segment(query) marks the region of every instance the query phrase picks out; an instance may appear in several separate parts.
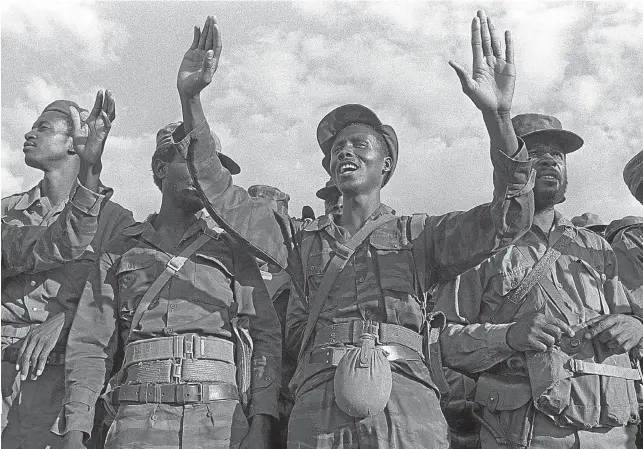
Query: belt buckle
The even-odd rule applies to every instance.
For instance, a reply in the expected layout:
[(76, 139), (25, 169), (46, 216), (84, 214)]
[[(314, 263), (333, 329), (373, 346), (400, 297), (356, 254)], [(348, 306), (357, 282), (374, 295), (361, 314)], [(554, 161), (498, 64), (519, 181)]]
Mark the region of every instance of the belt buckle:
[(368, 333), (373, 335), (376, 336), (376, 340), (377, 340), (379, 344), (379, 335), (380, 323), (376, 321), (371, 320), (367, 320), (363, 322), (362, 334), (363, 333)]
[(170, 379), (175, 382), (177, 383), (181, 381), (182, 376), (182, 372), (183, 358), (178, 358), (180, 359), (175, 359), (171, 362), (170, 373)]
[[(195, 383), (191, 383), (181, 384), (181, 389), (182, 393), (180, 398), (182, 402), (181, 404), (203, 402), (203, 383), (193, 382)], [(191, 387), (197, 387), (197, 398), (189, 398), (189, 394), (188, 389)]]
[(194, 355), (194, 346), (195, 348), (194, 340), (196, 336), (197, 335), (191, 334), (190, 335), (186, 335), (184, 339), (184, 354), (185, 358), (195, 358)]

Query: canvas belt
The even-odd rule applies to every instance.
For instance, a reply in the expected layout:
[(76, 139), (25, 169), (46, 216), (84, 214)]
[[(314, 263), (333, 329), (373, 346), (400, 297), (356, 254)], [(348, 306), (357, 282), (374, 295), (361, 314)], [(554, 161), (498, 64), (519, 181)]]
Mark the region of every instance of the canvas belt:
[[(60, 348), (54, 348), (54, 350), (48, 355), (46, 364), (51, 365), (60, 366), (65, 364), (65, 354), (64, 349)], [(6, 347), (2, 352), (2, 356), (1, 358), (3, 362), (14, 363), (18, 362), (18, 357), (20, 348), (16, 347)]]
[(204, 360), (184, 359), (166, 360), (156, 360), (136, 363), (129, 365), (126, 369), (126, 383), (175, 383), (198, 382), (215, 382), (236, 384), (236, 366), (233, 364), (216, 360)]
[[(328, 348), (314, 350), (311, 354), (309, 363), (314, 364), (322, 364), (332, 366), (337, 366), (346, 352), (353, 348), (337, 347), (330, 347)], [(388, 360), (390, 361), (399, 360), (415, 360), (422, 361), (421, 357), (419, 353), (405, 346), (399, 345), (380, 345), (375, 347), (384, 351)]]
[(113, 396), (113, 400), (116, 404), (123, 402), (146, 403), (170, 403), (182, 405), (184, 404), (205, 403), (222, 400), (239, 400), (238, 391), (236, 385), (230, 384), (188, 383), (186, 384), (158, 384), (124, 385), (115, 388)]
[(200, 336), (196, 334), (184, 334), (172, 336), (141, 340), (129, 343), (125, 350), (125, 366), (146, 361), (170, 359), (198, 359), (217, 360), (234, 364), (234, 342), (220, 338)]
[(383, 345), (401, 345), (411, 349), (419, 354), (423, 354), (423, 338), (420, 334), (402, 326), (372, 321), (353, 320), (349, 322), (339, 323), (324, 327), (318, 330), (315, 335), (314, 342), (314, 347), (329, 345), (340, 343), (347, 344), (359, 344), (362, 333), (371, 333), (378, 337), (377, 343)]
[(574, 359), (573, 358), (569, 360), (569, 368), (572, 372), (582, 374), (590, 374), (622, 378), (630, 380), (641, 380), (641, 373), (636, 369), (605, 364), (603, 363), (597, 363)]
[(3, 324), (0, 331), (0, 335), (4, 337), (9, 337), (21, 339), (27, 336), (31, 329), (37, 327), (40, 323), (36, 323), (32, 324), (24, 324), (20, 325), (14, 324)]

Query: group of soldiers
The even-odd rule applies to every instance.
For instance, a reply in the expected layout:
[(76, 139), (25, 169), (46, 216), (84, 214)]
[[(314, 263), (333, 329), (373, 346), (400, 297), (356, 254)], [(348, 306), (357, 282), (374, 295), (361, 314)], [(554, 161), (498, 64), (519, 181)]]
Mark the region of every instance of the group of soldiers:
[[(316, 193), (325, 203), (325, 215), (315, 218), (309, 211), (294, 219), (288, 213), (288, 195), (271, 186), (237, 187), (232, 178), (241, 168), (224, 153), (203, 112), (199, 94), (212, 83), (221, 53), (221, 32), (215, 18), (209, 15), (184, 56), (176, 79), (183, 119), (159, 129), (150, 165), (162, 198), (160, 210), (138, 224), (130, 212), (110, 200), (113, 191), (100, 183), (101, 157), (116, 112), (112, 92), (99, 92), (90, 113), (71, 101), (57, 100), (45, 108), (25, 137), (25, 162), (45, 174), (34, 189), (2, 199), (2, 446), (7, 449), (82, 448), (459, 448), (633, 448), (638, 434), (641, 375), (637, 360), (643, 355), (643, 220), (632, 216), (604, 231), (575, 225), (555, 210), (566, 198), (566, 156), (582, 148), (583, 140), (550, 115), (534, 114), (510, 115), (515, 82), (514, 51), (509, 31), (502, 38), (484, 12), (479, 10), (471, 25), (473, 73), (450, 61), (466, 94), (482, 114), (489, 136), (493, 178), (493, 200), (468, 211), (439, 215), (400, 215), (380, 201), (380, 193), (395, 172), (399, 149), (396, 132), (365, 105), (347, 104), (330, 111), (316, 127), (323, 165), (331, 180)], [(626, 164), (623, 177), (633, 195), (643, 204), (643, 151)]]

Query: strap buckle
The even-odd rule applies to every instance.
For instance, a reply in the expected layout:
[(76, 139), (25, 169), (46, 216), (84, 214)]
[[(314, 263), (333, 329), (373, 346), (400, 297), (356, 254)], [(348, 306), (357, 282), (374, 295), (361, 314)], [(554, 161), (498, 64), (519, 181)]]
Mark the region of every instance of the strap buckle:
[[(184, 384), (177, 385), (177, 403), (184, 404), (188, 403), (192, 403), (203, 402), (203, 392), (204, 388), (202, 383), (188, 383)], [(196, 397), (191, 397), (192, 392), (194, 387), (196, 387)]]
[(374, 335), (375, 337), (376, 344), (381, 344), (380, 339), (380, 324), (378, 321), (370, 320), (366, 320), (362, 321), (354, 321), (353, 330), (352, 343), (355, 344), (359, 342), (362, 334), (366, 333)]
[(177, 383), (181, 381), (182, 377), (183, 358), (180, 358), (173, 360), (170, 369), (170, 380)]
[(166, 268), (174, 274), (179, 271), (187, 259), (187, 258), (179, 256), (174, 256), (167, 262), (166, 267)]
[(197, 336), (193, 334), (189, 335), (186, 335), (184, 339), (184, 346), (183, 351), (185, 359), (186, 358), (195, 358), (195, 352), (194, 354), (195, 345), (194, 341)]
[(348, 246), (339, 243), (335, 251), (336, 256), (344, 260), (348, 260), (352, 254), (352, 253), (351, 249), (347, 247)]

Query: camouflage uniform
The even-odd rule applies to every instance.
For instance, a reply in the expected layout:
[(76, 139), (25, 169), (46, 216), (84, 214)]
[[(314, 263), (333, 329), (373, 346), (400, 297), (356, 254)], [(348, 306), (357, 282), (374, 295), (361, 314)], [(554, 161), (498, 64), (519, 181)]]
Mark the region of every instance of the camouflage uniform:
[[(249, 330), (253, 340), (251, 394), (248, 418), (260, 413), (277, 417), (277, 396), (280, 385), (281, 340), (275, 312), (270, 303), (255, 261), (225, 235), (215, 233), (204, 219), (199, 219), (187, 230), (177, 249), (167, 248), (151, 224), (152, 216), (146, 221), (129, 227), (109, 244), (91, 273), (69, 335), (66, 363), (67, 396), (53, 432), (63, 435), (73, 430), (89, 434), (93, 425), (94, 406), (120, 352), (133, 343), (162, 337), (200, 342), (202, 348), (206, 337), (214, 337), (233, 348), (232, 322), (237, 319), (249, 318)], [(170, 402), (159, 402), (159, 398), (136, 401), (121, 401), (106, 440), (105, 448), (173, 448), (238, 447), (248, 430), (248, 421), (236, 393), (234, 399), (203, 401), (199, 396)], [(230, 385), (236, 390), (236, 365), (231, 353), (223, 352), (212, 358), (179, 356), (180, 361), (165, 357), (128, 365), (118, 385), (143, 386), (147, 391), (183, 384), (186, 389), (199, 385)], [(165, 268), (169, 259), (204, 233), (213, 237), (193, 254), (173, 276), (145, 311), (138, 326), (130, 332), (132, 317), (142, 297)], [(167, 379), (149, 377), (167, 371)], [(181, 369), (170, 368), (179, 362)]]
[[(49, 430), (62, 404), (64, 393), (64, 351), (66, 339), (85, 280), (100, 248), (112, 237), (133, 222), (132, 214), (115, 203), (105, 200), (112, 195), (111, 189), (104, 189), (98, 197), (77, 184), (66, 207), (63, 203), (52, 208), (46, 197), (41, 197), (40, 184), (27, 192), (2, 199), (3, 245), (2, 325), (2, 392), (3, 396), (2, 419), (2, 447), (38, 449), (47, 447), (56, 448), (61, 446), (62, 439), (52, 434)], [(61, 314), (65, 314), (65, 323), (58, 342), (42, 375), (35, 380), (21, 381), (15, 366), (17, 352), (29, 331), (50, 318)], [(79, 237), (64, 243), (43, 240), (34, 242), (34, 226), (64, 231), (59, 237), (66, 239), (79, 231)], [(5, 274), (5, 251), (9, 264), (24, 258), (18, 245), (21, 237), (27, 237), (27, 244), (34, 245), (34, 254), (28, 257), (25, 265), (10, 266)], [(80, 210), (94, 217), (88, 222), (76, 218)], [(58, 260), (73, 256), (77, 259), (54, 268)], [(84, 242), (89, 235), (94, 235), (89, 250)], [(5, 241), (6, 230), (18, 238)], [(82, 226), (75, 231), (68, 229), (77, 225)], [(95, 220), (100, 209), (100, 217)]]
[[(252, 198), (241, 188), (234, 186), (230, 176), (213, 157), (217, 142), (211, 138), (208, 125), (205, 121), (184, 138), (184, 146), (189, 149), (188, 166), (209, 212), (229, 232), (255, 251), (257, 256), (275, 262), (292, 276), (292, 287), (286, 327), (288, 348), (294, 355), (299, 349), (310, 306), (308, 299), (314, 296), (330, 256), (350, 237), (345, 229), (337, 225), (331, 216), (322, 216), (304, 228), (287, 216), (279, 214)], [(333, 377), (335, 368), (329, 367), (311, 375), (305, 374), (312, 351), (306, 350), (291, 384), (296, 399), (289, 426), (289, 448), (305, 448), (448, 447), (447, 428), (439, 406), (438, 393), (427, 368), (416, 352), (413, 360), (392, 361), (392, 390), (387, 406), (381, 413), (362, 419), (354, 419), (339, 410), (334, 400)], [(480, 261), (502, 246), (510, 243), (530, 226), (532, 202), (531, 165), (522, 146), (514, 159), (495, 149), (491, 151), (495, 171), (493, 202), (465, 212), (433, 217), (422, 216), (424, 230), (418, 238), (419, 245), (425, 245), (426, 262), (432, 281), (452, 277)], [(410, 248), (408, 231), (409, 217), (397, 217), (376, 230), (357, 250), (337, 279), (316, 326), (317, 332), (333, 323), (369, 320), (400, 325), (417, 333), (424, 321)], [(370, 219), (375, 219), (393, 211), (382, 204)], [(302, 254), (302, 242), (311, 238), (313, 243), (308, 254)], [(327, 168), (329, 160), (324, 158), (323, 164)]]

